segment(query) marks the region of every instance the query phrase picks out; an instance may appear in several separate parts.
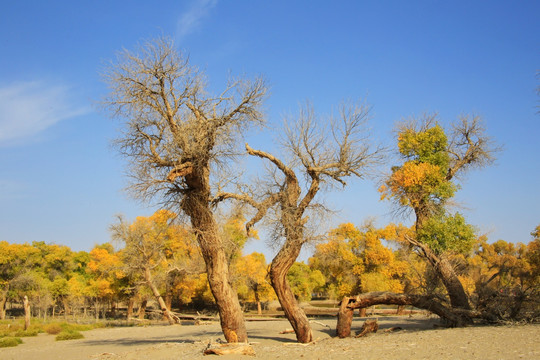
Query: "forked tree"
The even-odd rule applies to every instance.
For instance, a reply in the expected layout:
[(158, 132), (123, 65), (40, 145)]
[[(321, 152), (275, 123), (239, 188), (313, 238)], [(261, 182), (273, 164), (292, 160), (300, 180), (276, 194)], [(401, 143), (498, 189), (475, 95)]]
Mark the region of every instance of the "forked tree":
[(487, 317), (491, 314), (471, 310), (468, 296), (449, 258), (453, 254), (470, 252), (475, 239), (474, 230), (465, 221), (460, 214), (448, 214), (449, 203), (458, 187), (454, 180), (471, 168), (486, 166), (494, 160), (494, 155), (499, 149), (486, 134), (479, 117), (463, 117), (452, 125), (452, 130), (448, 133), (438, 124), (436, 116), (427, 116), (419, 121), (415, 120), (402, 123), (398, 128), (398, 147), (403, 163), (392, 168), (392, 172), (386, 179), (380, 189), (383, 198), (387, 197), (394, 201), (400, 211), (413, 211), (415, 221), (414, 234), (405, 234), (404, 239), (415, 251), (429, 263), (447, 291), (450, 302), (450, 306), (432, 294), (422, 295), (381, 292), (362, 294), (355, 297), (344, 297), (338, 314), (337, 335), (341, 337), (349, 336), (352, 317), (354, 309), (379, 304), (411, 305), (431, 311), (447, 321), (448, 325), (459, 326), (472, 323), (472, 317)]
[(116, 143), (120, 153), (126, 157), (129, 163), (128, 173), (132, 181), (129, 189), (136, 198), (147, 201), (157, 199), (165, 207), (179, 210), (189, 218), (206, 264), (209, 284), (219, 310), (222, 330), (228, 342), (247, 342), (247, 334), (238, 297), (231, 284), (226, 255), (211, 205), (216, 166), (223, 166), (235, 153), (235, 145), (239, 136), (251, 126), (260, 124), (263, 120), (260, 108), (267, 89), (262, 79), (230, 81), (222, 93), (214, 96), (208, 91), (204, 74), (189, 64), (189, 60), (174, 48), (172, 41), (165, 39), (158, 39), (145, 44), (136, 52), (122, 51), (105, 73), (105, 79), (111, 89), (105, 103), (115, 116), (124, 120), (121, 134)]
[(386, 180), (382, 190), (389, 198), (394, 199), (399, 208), (412, 211), (415, 216), (415, 236), (406, 237), (410, 244), (430, 263), (447, 290), (452, 307), (471, 310), (468, 297), (446, 254), (450, 252), (470, 252), (475, 239), (473, 231), (460, 214), (448, 215), (447, 210), (449, 201), (454, 195), (458, 187), (455, 182), (455, 178), (473, 167), (482, 167), (492, 162), (494, 152), (498, 150), (486, 134), (479, 117), (463, 117), (455, 123), (448, 135), (438, 123), (435, 116), (427, 116), (419, 121), (402, 122), (398, 130), (398, 144), (399, 152), (404, 161), (402, 165), (393, 167), (392, 173)]
[(369, 107), (365, 105), (347, 104), (340, 108), (339, 117), (327, 119), (317, 119), (312, 107), (308, 105), (301, 111), (297, 120), (285, 122), (284, 138), (282, 142), (284, 154), (291, 160), (287, 163), (268, 152), (255, 149), (246, 144), (247, 154), (263, 159), (271, 164), (271, 169), (268, 179), (258, 191), (237, 193), (220, 192), (215, 200), (234, 199), (250, 204), (255, 210), (255, 216), (246, 224), (248, 230), (270, 212), (275, 215), (273, 222), (275, 242), (283, 244), (270, 264), (269, 276), (280, 303), (296, 334), (297, 340), (302, 343), (307, 343), (313, 340), (310, 324), (303, 310), (299, 307), (287, 278), (287, 273), (299, 255), (302, 247), (311, 238), (306, 234), (310, 210), (319, 207), (314, 199), (324, 185), (329, 186), (338, 184), (344, 186), (346, 177), (365, 177), (374, 164), (380, 159), (381, 151), (369, 144), (366, 123), (369, 117)]

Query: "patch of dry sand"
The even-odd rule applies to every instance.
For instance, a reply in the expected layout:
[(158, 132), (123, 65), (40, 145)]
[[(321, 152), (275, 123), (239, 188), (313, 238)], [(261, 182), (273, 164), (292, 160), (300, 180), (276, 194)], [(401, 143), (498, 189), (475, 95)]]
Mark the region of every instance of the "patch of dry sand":
[[(257, 359), (350, 359), (354, 358), (373, 359), (540, 359), (540, 325), (506, 326), (480, 326), (454, 329), (434, 328), (438, 321), (434, 318), (416, 317), (379, 317), (379, 332), (363, 338), (334, 339), (336, 319), (317, 320), (312, 326), (316, 342), (305, 346), (295, 343), (295, 334), (278, 334), (290, 326), (286, 320), (263, 321), (251, 321), (246, 323), (250, 340), (255, 351)], [(177, 359), (208, 359), (215, 355), (204, 356), (203, 351), (209, 343), (224, 340), (218, 322), (206, 325), (188, 326), (155, 326), (96, 329), (84, 333), (85, 339), (56, 342), (54, 336), (42, 334), (34, 338), (24, 338), (24, 343), (16, 347), (0, 349), (0, 359), (5, 360), (77, 360), (150, 359), (154, 360)], [(365, 319), (354, 318), (352, 332), (359, 330)], [(384, 329), (400, 325), (404, 330), (385, 334)], [(228, 355), (220, 357), (225, 359), (254, 358), (250, 356)]]

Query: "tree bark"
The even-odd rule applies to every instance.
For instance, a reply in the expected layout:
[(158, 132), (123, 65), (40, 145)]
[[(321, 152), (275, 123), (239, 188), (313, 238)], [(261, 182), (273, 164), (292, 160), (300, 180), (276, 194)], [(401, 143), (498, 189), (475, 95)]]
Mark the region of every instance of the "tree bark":
[[(465, 291), (462, 284), (449, 261), (444, 257), (435, 253), (426, 245), (412, 238), (406, 238), (410, 243), (418, 248), (423, 256), (427, 259), (434, 269), (446, 288), (452, 307), (468, 310), (472, 310), (468, 300), (468, 296)], [(418, 209), (415, 209), (416, 217), (415, 228), (417, 233), (421, 230), (423, 225), (427, 220), (428, 216)]]
[(69, 312), (70, 312), (69, 302), (67, 298), (63, 296), (62, 301), (64, 308), (64, 319), (66, 319), (67, 320)]
[(177, 323), (175, 318), (167, 307), (164, 300), (156, 286), (153, 281), (150, 269), (147, 266), (145, 269), (145, 279), (153, 294), (156, 298), (163, 314), (171, 325)]
[(191, 191), (183, 198), (181, 206), (185, 213), (189, 216), (206, 265), (206, 270), (211, 291), (215, 299), (219, 311), (221, 327), (227, 342), (247, 342), (248, 338), (241, 306), (236, 292), (233, 288), (230, 278), (227, 258), (213, 214), (210, 209), (209, 172), (207, 166), (195, 170), (185, 177)]
[(287, 274), (290, 268), (296, 260), (300, 252), (301, 246), (300, 239), (293, 241), (285, 240), (287, 241), (272, 261), (269, 273), (272, 287), (273, 287), (286, 316), (295, 332), (298, 342), (303, 343), (308, 343), (313, 341), (313, 335), (309, 321), (304, 311), (300, 308), (287, 279)]
[(6, 307), (8, 290), (7, 289), (0, 292), (0, 320), (5, 320), (6, 312)]
[(142, 320), (145, 318), (146, 309), (148, 301), (147, 299), (143, 299), (141, 302), (141, 304), (138, 310), (138, 317), (141, 321)]
[[(354, 307), (349, 307), (350, 301), (350, 297), (344, 297), (340, 304), (340, 308), (338, 312), (338, 316), (336, 328), (336, 333), (339, 338), (345, 338), (350, 336), (351, 332), (351, 328), (353, 317), (354, 311)], [(359, 308), (364, 310), (365, 308)]]
[(25, 317), (24, 329), (25, 331), (29, 329), (30, 325), (30, 315), (31, 317), (30, 310), (30, 306), (29, 301), (27, 296), (25, 295), (23, 299), (23, 302)]
[(447, 258), (436, 254), (425, 245), (417, 243), (423, 253), (438, 275), (446, 289), (452, 306), (454, 308), (458, 308), (468, 310), (472, 310), (468, 300), (468, 296), (465, 291), (462, 284), (457, 275), (452, 265)]
[(135, 297), (133, 296), (134, 297), (130, 297), (128, 301), (127, 312), (127, 320), (129, 320), (132, 316), (133, 318), (133, 312), (135, 301)]
[(447, 321), (448, 325), (452, 327), (462, 326), (469, 324), (469, 317), (466, 312), (462, 313), (451, 308), (446, 307), (430, 296), (421, 295), (399, 294), (387, 292), (374, 292), (359, 295), (355, 297), (346, 297), (342, 300), (338, 314), (338, 318), (336, 332), (338, 337), (342, 338), (350, 336), (350, 329), (352, 322), (352, 314), (355, 308), (363, 308), (374, 305), (382, 304), (393, 305), (411, 305), (434, 313)]

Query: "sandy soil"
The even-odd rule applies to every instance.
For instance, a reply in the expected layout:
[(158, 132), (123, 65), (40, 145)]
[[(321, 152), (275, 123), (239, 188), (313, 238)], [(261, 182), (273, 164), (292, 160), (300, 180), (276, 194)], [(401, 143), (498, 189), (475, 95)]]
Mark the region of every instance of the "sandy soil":
[[(379, 317), (380, 332), (362, 338), (334, 339), (336, 319), (317, 319), (313, 325), (315, 343), (306, 346), (295, 343), (295, 334), (278, 334), (290, 326), (286, 320), (261, 321), (247, 321), (248, 334), (258, 359), (351, 359), (355, 358), (372, 359), (540, 359), (540, 325), (504, 326), (481, 326), (453, 329), (434, 327), (438, 322), (434, 317)], [(99, 329), (84, 332), (85, 339), (56, 342), (54, 336), (45, 334), (32, 338), (24, 338), (24, 343), (16, 347), (0, 349), (0, 360), (22, 360), (29, 359), (50, 360), (54, 359), (71, 360), (85, 359), (98, 360), (129, 359), (209, 359), (202, 354), (207, 345), (224, 339), (217, 322), (204, 325), (128, 327)], [(354, 318), (352, 332), (358, 331), (365, 319)], [(385, 334), (384, 329), (400, 325), (404, 330)], [(246, 355), (227, 355), (220, 357), (225, 359), (254, 358)]]

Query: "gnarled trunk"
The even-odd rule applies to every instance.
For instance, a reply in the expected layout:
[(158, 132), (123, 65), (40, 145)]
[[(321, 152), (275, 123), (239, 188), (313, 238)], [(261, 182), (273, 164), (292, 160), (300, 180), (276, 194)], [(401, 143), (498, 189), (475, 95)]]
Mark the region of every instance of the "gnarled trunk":
[(411, 305), (434, 313), (447, 321), (449, 326), (461, 326), (469, 324), (469, 318), (468, 311), (461, 312), (461, 311), (446, 307), (432, 297), (423, 295), (401, 294), (386, 292), (373, 292), (359, 295), (355, 297), (344, 297), (340, 305), (336, 330), (338, 337), (342, 338), (350, 336), (353, 315), (354, 309), (367, 307), (380, 304), (393, 305)]
[(269, 273), (272, 287), (273, 287), (286, 316), (295, 332), (298, 342), (303, 343), (308, 343), (313, 341), (313, 336), (309, 321), (304, 311), (299, 306), (288, 282), (287, 277), (287, 273), (296, 260), (300, 252), (301, 244), (300, 240), (294, 241), (288, 240), (272, 261)]
[(206, 265), (206, 270), (211, 291), (216, 301), (220, 317), (221, 327), (227, 342), (247, 342), (248, 338), (241, 306), (236, 292), (233, 288), (230, 278), (227, 257), (219, 234), (217, 225), (209, 206), (210, 195), (208, 169), (198, 169), (185, 178), (191, 190), (184, 198), (181, 205), (185, 213), (189, 216)]
[[(431, 250), (428, 246), (413, 239), (409, 239), (409, 242), (421, 250), (421, 252), (433, 267), (435, 271), (443, 283), (447, 291), (452, 307), (459, 308), (467, 310), (471, 310), (468, 297), (451, 263), (443, 256), (437, 254)], [(421, 211), (415, 209), (416, 217), (415, 229), (417, 234), (421, 230), (423, 225), (429, 217)]]
[(145, 318), (146, 309), (148, 301), (147, 299), (143, 299), (141, 302), (139, 309), (137, 314), (139, 319), (142, 320)]

